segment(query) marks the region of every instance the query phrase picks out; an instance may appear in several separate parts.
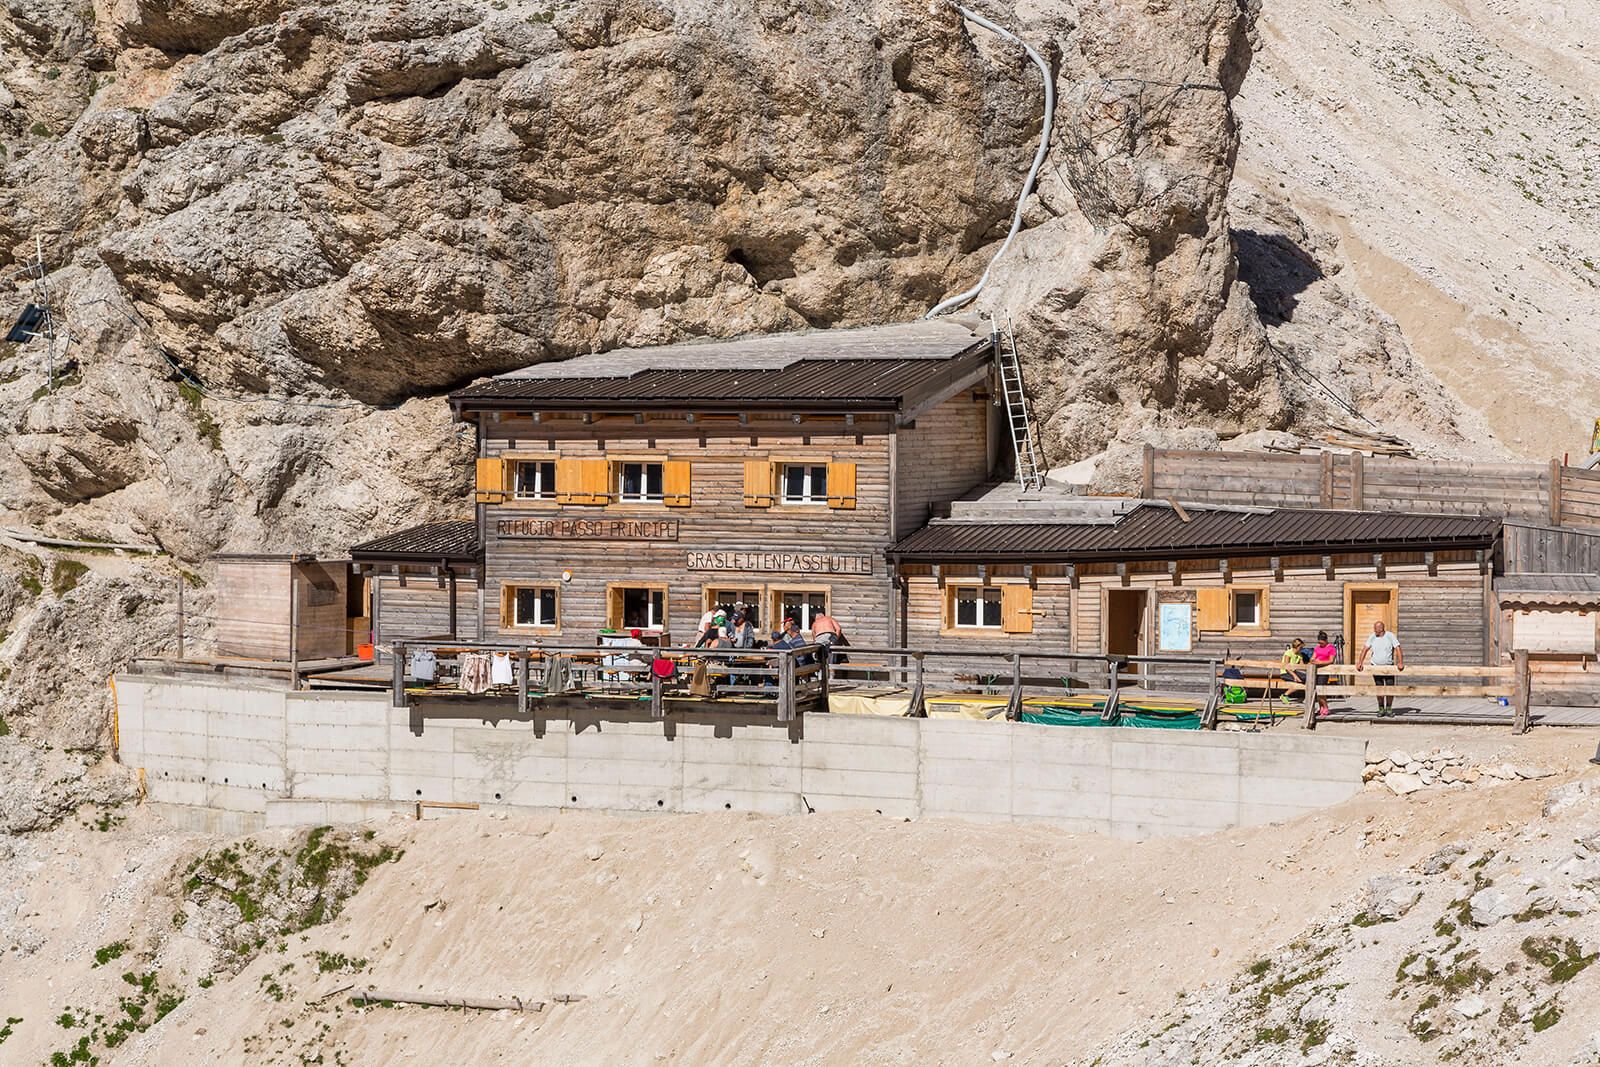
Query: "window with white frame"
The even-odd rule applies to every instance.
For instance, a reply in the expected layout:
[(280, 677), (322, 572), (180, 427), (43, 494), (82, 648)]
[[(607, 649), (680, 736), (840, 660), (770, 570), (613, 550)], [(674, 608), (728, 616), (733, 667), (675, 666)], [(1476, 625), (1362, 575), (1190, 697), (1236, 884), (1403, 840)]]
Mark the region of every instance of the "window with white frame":
[(1002, 625), (1002, 590), (994, 586), (954, 586), (951, 595), (952, 612), (951, 626), (961, 628), (1000, 629)]
[(772, 620), (775, 630), (785, 618), (794, 618), (801, 631), (810, 632), (815, 615), (827, 613), (828, 593), (824, 590), (787, 589), (777, 591), (773, 597), (778, 610)]
[(1232, 589), (1231, 593), (1232, 597), (1232, 620), (1234, 628), (1259, 628), (1263, 626), (1263, 595), (1260, 589)]
[(827, 484), (827, 465), (786, 464), (783, 468), (783, 503), (788, 504), (824, 504), (828, 503)]
[(663, 465), (658, 462), (623, 462), (618, 464), (618, 500), (622, 502), (660, 502), (664, 501), (663, 482)]
[(516, 627), (553, 628), (557, 626), (558, 594), (555, 587), (517, 587), (512, 594), (513, 612), (512, 624)]
[(516, 464), (514, 486), (514, 498), (525, 500), (553, 500), (556, 496), (555, 479), (556, 465), (554, 461), (518, 461)]

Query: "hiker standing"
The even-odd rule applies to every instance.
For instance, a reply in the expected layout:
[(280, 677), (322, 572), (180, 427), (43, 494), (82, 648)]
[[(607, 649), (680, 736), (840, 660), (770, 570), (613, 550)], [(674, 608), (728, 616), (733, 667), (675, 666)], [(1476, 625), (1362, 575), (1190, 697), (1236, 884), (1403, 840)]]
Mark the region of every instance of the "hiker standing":
[[(1372, 667), (1393, 667), (1397, 673), (1403, 669), (1403, 654), (1398, 636), (1387, 630), (1382, 620), (1373, 623), (1373, 633), (1367, 639), (1357, 662), (1357, 670), (1362, 671), (1370, 656)], [(1392, 686), (1396, 684), (1395, 674), (1374, 672), (1374, 683), (1381, 686)], [(1393, 697), (1380, 695), (1377, 699), (1380, 718), (1393, 708)]]
[[(1336, 662), (1339, 654), (1338, 646), (1331, 641), (1327, 630), (1318, 631), (1317, 643), (1311, 651), (1310, 661), (1314, 668), (1320, 668)], [(1331, 713), (1326, 696), (1318, 696), (1317, 718), (1325, 718)]]

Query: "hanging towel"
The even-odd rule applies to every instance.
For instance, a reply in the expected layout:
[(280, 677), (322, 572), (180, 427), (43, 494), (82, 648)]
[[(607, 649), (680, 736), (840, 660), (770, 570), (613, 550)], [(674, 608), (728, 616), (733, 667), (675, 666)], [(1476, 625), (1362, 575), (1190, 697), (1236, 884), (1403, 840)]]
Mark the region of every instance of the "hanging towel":
[(467, 693), (477, 694), (485, 692), (490, 686), (491, 667), (489, 655), (484, 653), (462, 653), (460, 657), (460, 676), (459, 687)]
[(513, 660), (510, 652), (493, 652), (492, 657), (490, 676), (492, 685), (510, 685), (514, 683)]
[(408, 672), (413, 679), (420, 682), (433, 682), (436, 677), (437, 660), (434, 652), (426, 648), (409, 653), (408, 660)]

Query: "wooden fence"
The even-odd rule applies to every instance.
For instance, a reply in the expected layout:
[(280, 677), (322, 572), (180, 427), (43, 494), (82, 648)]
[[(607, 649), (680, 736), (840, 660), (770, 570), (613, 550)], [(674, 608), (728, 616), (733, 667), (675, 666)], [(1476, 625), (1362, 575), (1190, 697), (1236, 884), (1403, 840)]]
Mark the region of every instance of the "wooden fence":
[(1150, 499), (1173, 498), (1193, 502), (1272, 507), (1305, 507), (1463, 515), (1494, 515), (1524, 525), (1600, 532), (1600, 472), (1564, 466), (1557, 459), (1545, 464), (1426, 460), (1323, 452), (1309, 455), (1160, 449), (1145, 447), (1142, 495)]

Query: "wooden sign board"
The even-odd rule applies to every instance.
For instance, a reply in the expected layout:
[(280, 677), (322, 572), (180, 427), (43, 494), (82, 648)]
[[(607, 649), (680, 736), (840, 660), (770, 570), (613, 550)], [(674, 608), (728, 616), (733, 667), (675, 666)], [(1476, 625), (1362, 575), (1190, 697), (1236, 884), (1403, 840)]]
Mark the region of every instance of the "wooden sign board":
[(872, 557), (867, 555), (843, 555), (823, 553), (697, 551), (688, 551), (687, 556), (687, 569), (693, 571), (756, 571), (803, 575), (810, 574), (872, 575)]
[(546, 519), (502, 519), (496, 521), (496, 533), (499, 538), (601, 541), (677, 541), (679, 536), (679, 520), (601, 519), (550, 518)]

